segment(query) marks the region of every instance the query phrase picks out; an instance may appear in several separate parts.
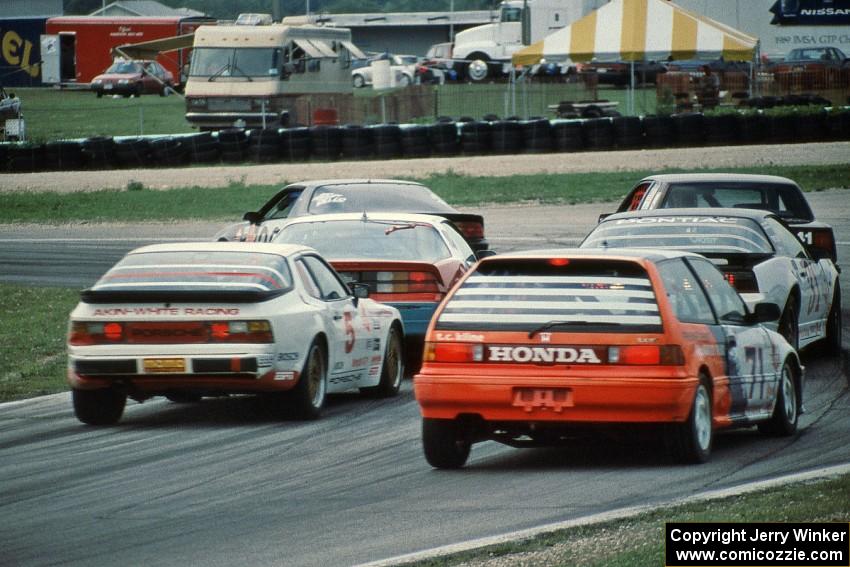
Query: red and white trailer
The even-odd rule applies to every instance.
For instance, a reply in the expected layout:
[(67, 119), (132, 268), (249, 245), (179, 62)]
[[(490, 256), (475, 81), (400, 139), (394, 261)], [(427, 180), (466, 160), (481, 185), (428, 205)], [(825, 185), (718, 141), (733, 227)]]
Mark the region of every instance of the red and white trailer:
[[(201, 25), (211, 25), (216, 23), (216, 19), (204, 17), (117, 17), (64, 16), (49, 18), (46, 23), (45, 34), (41, 36), (42, 80), (43, 84), (86, 84), (110, 65), (113, 59), (112, 48), (119, 46), (192, 33)], [(172, 73), (180, 84), (184, 83), (190, 49), (158, 55), (157, 61)]]

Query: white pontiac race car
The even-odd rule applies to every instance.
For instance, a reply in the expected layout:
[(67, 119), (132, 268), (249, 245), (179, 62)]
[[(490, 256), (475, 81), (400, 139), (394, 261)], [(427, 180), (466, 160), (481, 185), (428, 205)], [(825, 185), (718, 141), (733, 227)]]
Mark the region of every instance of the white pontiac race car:
[(403, 325), (397, 309), (368, 299), (366, 286), (352, 286), (353, 292), (315, 250), (302, 246), (277, 244), (209, 242), (154, 245), (133, 250), (81, 295), (81, 301), (70, 315), (68, 343), (68, 374), (76, 417), (84, 423), (95, 425), (113, 424), (122, 417), (127, 397), (140, 401), (160, 394), (176, 402), (196, 401), (202, 397), (236, 394), (273, 394), (283, 413), (306, 419), (319, 418), (328, 394), (358, 389), (367, 395), (388, 396), (397, 394), (403, 375)]
[(583, 241), (581, 248), (636, 248), (675, 249), (698, 253), (710, 259), (750, 306), (763, 302), (776, 303), (783, 311), (778, 323), (767, 325), (782, 334), (797, 351), (821, 340), (833, 354), (841, 351), (842, 331), (840, 271), (829, 257), (814, 257), (777, 215), (769, 211), (740, 208), (684, 208), (626, 212), (607, 216)]

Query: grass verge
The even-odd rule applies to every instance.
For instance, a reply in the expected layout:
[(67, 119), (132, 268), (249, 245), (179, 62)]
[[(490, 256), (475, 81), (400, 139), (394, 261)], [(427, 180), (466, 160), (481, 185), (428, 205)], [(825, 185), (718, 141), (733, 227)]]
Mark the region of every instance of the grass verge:
[[(164, 221), (178, 219), (238, 219), (247, 210), (256, 209), (279, 189), (280, 185), (246, 185), (241, 182), (220, 188), (177, 188), (165, 191), (151, 191), (138, 184), (121, 189), (65, 194), (41, 192), (3, 192), (4, 207), (0, 208), (0, 223), (33, 222), (58, 223), (81, 221)], [(505, 177), (480, 177), (446, 173), (419, 179), (452, 205), (469, 207), (485, 204), (506, 204), (518, 202), (561, 203), (580, 203), (618, 200), (643, 176), (655, 173), (674, 173), (686, 170), (672, 170), (592, 173), (520, 175)], [(807, 191), (816, 191), (832, 188), (850, 188), (850, 164), (820, 166), (779, 166), (727, 169), (721, 171), (779, 175), (794, 179)], [(719, 171), (707, 169), (703, 172)]]
[(420, 567), (521, 565), (527, 567), (628, 567), (664, 564), (664, 522), (850, 522), (847, 504), (850, 500), (850, 474), (838, 478), (794, 484), (733, 497), (660, 509), (630, 518), (548, 533), (526, 540), (498, 545), (409, 564)]
[(77, 303), (79, 296), (78, 290), (62, 288), (38, 288), (5, 284), (0, 284), (0, 372), (0, 402), (33, 397), (67, 390), (65, 378), (66, 358), (66, 331), (70, 312)]

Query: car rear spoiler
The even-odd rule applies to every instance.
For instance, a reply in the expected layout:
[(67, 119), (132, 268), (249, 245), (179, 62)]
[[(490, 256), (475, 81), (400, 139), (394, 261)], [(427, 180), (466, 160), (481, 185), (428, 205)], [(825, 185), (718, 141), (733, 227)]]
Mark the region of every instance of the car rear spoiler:
[(254, 303), (268, 301), (286, 293), (292, 288), (262, 291), (256, 290), (228, 290), (224, 289), (210, 290), (105, 290), (86, 289), (81, 292), (81, 301), (90, 304), (135, 303), (212, 303), (216, 304), (229, 303)]
[(834, 233), (832, 226), (816, 221), (803, 224), (787, 224), (789, 230), (796, 235), (799, 240), (803, 243), (813, 258), (820, 260), (826, 258), (832, 260), (837, 266), (837, 250)]

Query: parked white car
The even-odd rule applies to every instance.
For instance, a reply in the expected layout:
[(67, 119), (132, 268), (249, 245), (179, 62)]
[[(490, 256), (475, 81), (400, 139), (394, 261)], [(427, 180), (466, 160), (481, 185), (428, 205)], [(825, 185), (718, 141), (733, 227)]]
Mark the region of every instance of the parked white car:
[[(394, 55), (389, 56), (390, 66), (390, 72), (394, 74), (395, 86), (407, 86), (415, 82), (418, 57), (411, 55)], [(372, 63), (377, 60), (386, 59), (386, 57), (376, 57), (362, 61), (362, 66), (356, 68), (352, 70), (352, 84), (354, 88), (362, 88), (373, 84), (373, 70)]]
[(403, 324), (397, 309), (368, 299), (366, 286), (348, 286), (313, 248), (286, 244), (207, 242), (154, 245), (133, 250), (81, 295), (81, 301), (71, 314), (68, 341), (68, 374), (76, 417), (84, 423), (95, 425), (116, 423), (122, 416), (127, 397), (140, 401), (159, 394), (177, 402), (195, 401), (206, 395), (249, 394), (274, 394), (284, 413), (311, 420), (320, 416), (327, 394), (357, 389), (366, 394), (388, 396), (397, 394), (403, 375)]

